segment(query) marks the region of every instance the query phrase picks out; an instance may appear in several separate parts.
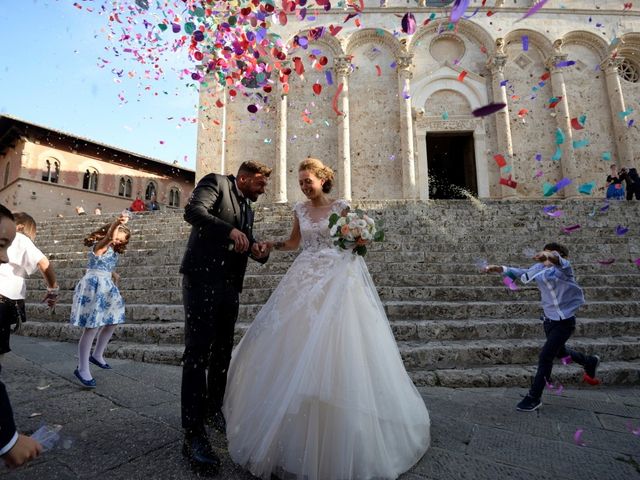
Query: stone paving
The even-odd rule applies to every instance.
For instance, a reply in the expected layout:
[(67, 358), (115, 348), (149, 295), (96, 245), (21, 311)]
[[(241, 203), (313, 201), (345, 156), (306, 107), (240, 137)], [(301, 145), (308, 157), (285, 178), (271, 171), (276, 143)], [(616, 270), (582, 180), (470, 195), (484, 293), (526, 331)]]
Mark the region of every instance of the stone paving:
[[(62, 425), (62, 439), (57, 446), (26, 467), (12, 472), (1, 470), (0, 477), (10, 480), (99, 478), (104, 479), (196, 479), (182, 458), (179, 407), (180, 367), (143, 363), (117, 359), (109, 360), (114, 369), (110, 371), (93, 370), (99, 388), (92, 391), (82, 390), (72, 375), (76, 364), (74, 344), (14, 336), (12, 340), (13, 351), (3, 359), (2, 378), (10, 392), (17, 424), (22, 431), (31, 433), (44, 423)], [(432, 446), (418, 464), (400, 478), (404, 480), (437, 479), (562, 479), (599, 480), (640, 478), (640, 437), (633, 434), (629, 428), (640, 429), (640, 387), (565, 388), (561, 393), (545, 393), (542, 410), (532, 413), (516, 412), (514, 406), (525, 392), (524, 388), (424, 388), (420, 389), (432, 419)], [(247, 480), (254, 477), (233, 463), (226, 452), (224, 436), (211, 431), (211, 439), (224, 464), (217, 478)], [(574, 442), (574, 433), (581, 428), (583, 447)]]

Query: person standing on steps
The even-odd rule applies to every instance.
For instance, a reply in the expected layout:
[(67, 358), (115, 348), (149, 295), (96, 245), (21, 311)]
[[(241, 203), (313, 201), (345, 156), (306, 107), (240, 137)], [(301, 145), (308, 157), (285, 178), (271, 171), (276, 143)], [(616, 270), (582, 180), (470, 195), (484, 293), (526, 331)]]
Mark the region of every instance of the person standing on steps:
[[(16, 468), (37, 457), (42, 451), (42, 446), (35, 440), (25, 435), (18, 433), (15, 423), (10, 400), (4, 384), (0, 380), (0, 456), (8, 468)], [(4, 206), (0, 204), (0, 265), (8, 263), (8, 249), (16, 236), (16, 226), (13, 214)]]
[(567, 259), (569, 251), (564, 245), (553, 242), (545, 245), (542, 251), (533, 256), (537, 263), (527, 269), (492, 265), (486, 267), (486, 273), (501, 273), (513, 279), (520, 278), (524, 284), (535, 280), (540, 291), (543, 311), (542, 317), (546, 341), (540, 352), (537, 371), (528, 394), (524, 398), (516, 407), (518, 411), (535, 411), (542, 405), (541, 397), (545, 387), (550, 381), (554, 358), (568, 358), (584, 367), (583, 380), (591, 385), (600, 384), (595, 374), (601, 359), (596, 355), (587, 355), (570, 349), (565, 345), (575, 330), (577, 310), (585, 303), (583, 291), (577, 283), (570, 263)]
[(239, 298), (249, 257), (261, 263), (266, 263), (269, 254), (266, 243), (255, 241), (252, 233), (253, 213), (247, 201), (255, 202), (265, 191), (272, 169), (257, 161), (245, 161), (240, 165), (237, 175), (208, 174), (198, 182), (185, 209), (184, 217), (192, 228), (180, 270), (183, 275), (183, 300), (185, 312), (185, 345), (181, 393), (181, 415), (185, 438), (182, 452), (196, 472), (215, 475), (221, 462), (213, 452), (205, 430), (205, 423), (209, 423), (217, 430), (224, 433), (226, 428), (224, 417), (221, 411), (234, 337), (234, 330), (239, 308)]

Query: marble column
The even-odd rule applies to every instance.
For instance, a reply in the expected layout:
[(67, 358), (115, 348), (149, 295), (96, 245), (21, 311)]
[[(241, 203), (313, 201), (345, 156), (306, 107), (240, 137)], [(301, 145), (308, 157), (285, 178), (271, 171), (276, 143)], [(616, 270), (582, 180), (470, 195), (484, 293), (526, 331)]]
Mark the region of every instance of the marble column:
[(563, 189), (561, 194), (566, 198), (578, 197), (578, 172), (576, 164), (573, 146), (573, 134), (571, 124), (571, 118), (563, 70), (571, 67), (557, 67), (558, 63), (566, 61), (568, 56), (560, 51), (560, 45), (557, 40), (554, 46), (557, 51), (546, 60), (546, 65), (550, 73), (551, 79), (552, 95), (557, 98), (563, 97), (555, 108), (557, 128), (561, 130), (564, 135), (564, 142), (557, 146), (561, 151), (562, 155), (560, 161), (562, 176), (569, 179), (573, 182)]
[(621, 65), (624, 58), (619, 56), (614, 58), (608, 57), (600, 64), (601, 70), (604, 72), (611, 113), (612, 123), (615, 139), (617, 154), (615, 161), (619, 166), (633, 166), (634, 159), (633, 150), (628, 133), (628, 128), (626, 122), (626, 118), (621, 118), (619, 114), (626, 111), (626, 108), (617, 67)]
[(348, 78), (352, 70), (350, 59), (346, 56), (340, 56), (334, 58), (334, 71), (336, 78), (336, 89), (340, 84), (344, 85), (338, 102), (338, 109), (343, 114), (338, 116), (337, 123), (340, 129), (338, 137), (339, 143), (339, 161), (338, 165), (339, 185), (339, 196), (347, 200), (352, 200), (351, 176), (350, 140), (349, 109), (349, 99)]
[(288, 94), (284, 91), (282, 82), (278, 82), (278, 116), (276, 153), (274, 187), (274, 201), (278, 203), (286, 203), (288, 199), (287, 196), (287, 125), (288, 103)]
[[(506, 65), (507, 57), (505, 53), (498, 51), (488, 60), (487, 64), (492, 76), (492, 89), (494, 102), (499, 102), (507, 105), (505, 108), (493, 115), (496, 125), (498, 153), (503, 155), (507, 160), (512, 168), (510, 174), (514, 181), (518, 181), (516, 169), (513, 163), (513, 147), (508, 110), (508, 97), (506, 87), (504, 73), (504, 66)], [(512, 198), (517, 196), (516, 190), (510, 187), (501, 184), (501, 198)], [(484, 152), (476, 152), (476, 154), (484, 155)]]
[(403, 54), (397, 60), (398, 86), (398, 93), (400, 104), (400, 119), (402, 175), (403, 179), (402, 183), (403, 187), (403, 198), (408, 199), (416, 199), (418, 196), (416, 181), (416, 173), (414, 147), (413, 119), (410, 92), (412, 75), (413, 59), (413, 55)]

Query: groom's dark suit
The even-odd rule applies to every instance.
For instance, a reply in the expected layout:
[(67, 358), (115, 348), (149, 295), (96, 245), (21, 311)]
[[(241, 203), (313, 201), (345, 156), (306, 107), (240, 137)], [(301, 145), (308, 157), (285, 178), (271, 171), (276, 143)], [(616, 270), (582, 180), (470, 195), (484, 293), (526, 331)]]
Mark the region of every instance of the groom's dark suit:
[[(210, 174), (199, 180), (185, 209), (184, 219), (193, 226), (180, 270), (183, 275), (183, 299), (185, 311), (185, 346), (181, 395), (183, 428), (190, 434), (204, 433), (204, 423), (207, 412), (218, 412), (222, 406), (234, 336), (234, 329), (239, 307), (239, 294), (242, 288), (249, 252), (235, 253), (229, 234), (235, 227), (247, 235), (251, 247), (255, 241), (252, 234), (253, 212), (237, 188), (234, 176)], [(256, 260), (262, 263), (266, 262), (267, 258)]]

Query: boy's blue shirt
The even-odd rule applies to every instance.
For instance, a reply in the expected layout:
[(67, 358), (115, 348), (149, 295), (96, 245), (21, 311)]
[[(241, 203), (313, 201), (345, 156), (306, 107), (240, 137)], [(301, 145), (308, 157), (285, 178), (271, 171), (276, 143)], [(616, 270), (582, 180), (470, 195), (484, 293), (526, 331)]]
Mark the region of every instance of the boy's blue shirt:
[(562, 320), (574, 316), (579, 307), (585, 303), (583, 291), (576, 281), (570, 262), (556, 254), (560, 264), (546, 268), (543, 263), (539, 262), (526, 269), (514, 267), (503, 267), (504, 273), (510, 276), (519, 278), (524, 284), (535, 280), (541, 293), (541, 301), (545, 316), (552, 320)]

